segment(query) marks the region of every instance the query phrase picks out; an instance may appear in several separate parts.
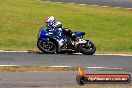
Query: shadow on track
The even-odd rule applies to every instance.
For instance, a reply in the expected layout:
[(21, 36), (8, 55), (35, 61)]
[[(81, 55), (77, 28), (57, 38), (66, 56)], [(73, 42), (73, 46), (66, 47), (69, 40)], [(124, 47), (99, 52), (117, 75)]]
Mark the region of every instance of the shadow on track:
[[(40, 54), (49, 55), (84, 55), (80, 53), (75, 53), (69, 54), (65, 53), (57, 54), (59, 53), (51, 54), (47, 54), (40, 51), (29, 51), (28, 53)], [(90, 56), (92, 56), (91, 54)], [(89, 56), (89, 55), (88, 54), (88, 56)], [(93, 56), (94, 56), (94, 55), (93, 54)]]

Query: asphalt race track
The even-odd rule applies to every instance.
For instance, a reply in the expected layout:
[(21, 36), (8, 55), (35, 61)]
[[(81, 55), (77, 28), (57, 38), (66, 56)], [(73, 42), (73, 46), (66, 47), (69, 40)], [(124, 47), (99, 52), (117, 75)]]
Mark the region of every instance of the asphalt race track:
[(125, 56), (109, 55), (90, 55), (92, 56), (87, 55), (73, 54), (74, 55), (62, 54), (44, 54), (40, 52), (27, 53), (21, 52), (0, 52), (0, 65), (26, 65), (30, 66), (28, 65), (43, 66), (81, 66), (79, 65), (90, 67), (108, 67), (125, 68), (132, 68), (132, 56)]
[(39, 87), (39, 88), (41, 87), (46, 88), (53, 87), (51, 88), (55, 87), (64, 86), (70, 85), (68, 86), (76, 85), (75, 76), (77, 75), (73, 72), (11, 72), (9, 73), (0, 73), (0, 88), (22, 88), (20, 87), (25, 88), (35, 88)]
[[(3, 74), (1, 71), (0, 76), (0, 88), (75, 88), (75, 86), (79, 86), (76, 82), (76, 72), (5, 72), (7, 73), (3, 72)], [(115, 86), (118, 88), (131, 88), (127, 86), (132, 86), (131, 82), (130, 84), (107, 84), (103, 85), (103, 88), (108, 88), (108, 86), (114, 86), (109, 88), (113, 88)], [(87, 85), (85, 86), (88, 86), (93, 85), (91, 84)], [(117, 85), (119, 86), (121, 87), (117, 87)], [(107, 87), (104, 87), (105, 86)]]
[[(132, 56), (124, 56), (112, 55), (114, 56), (106, 55), (95, 55), (91, 56), (85, 55), (75, 54), (71, 55), (61, 54), (45, 54), (38, 52), (27, 53), (21, 52), (0, 52), (0, 65), (23, 65), (21, 66), (25, 65), (44, 66), (72, 66), (77, 67), (81, 65), (85, 67), (91, 67), (85, 70), (91, 74), (99, 73), (102, 74), (128, 74), (132, 75)], [(62, 88), (74, 86), (78, 86), (77, 85), (75, 78), (77, 72), (0, 72), (0, 88), (46, 88), (44, 87), (51, 88), (49, 87), (54, 88), (52, 87)], [(123, 87), (124, 88), (128, 86), (131, 86), (131, 84), (124, 84)], [(105, 68), (97, 68), (99, 67), (107, 67)], [(113, 84), (109, 86), (114, 86)], [(94, 67), (96, 67), (96, 70), (95, 68), (91, 68)], [(105, 85), (108, 86), (110, 85)]]
[(119, 7), (132, 8), (132, 0), (48, 0), (46, 1), (60, 2), (72, 3), (83, 4), (95, 5), (108, 6), (115, 7)]

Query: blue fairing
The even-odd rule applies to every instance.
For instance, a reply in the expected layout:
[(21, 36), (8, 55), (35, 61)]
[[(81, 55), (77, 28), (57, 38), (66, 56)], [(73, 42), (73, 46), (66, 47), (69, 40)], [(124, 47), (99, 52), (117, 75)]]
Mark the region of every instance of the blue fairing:
[(51, 32), (46, 31), (46, 28), (42, 27), (43, 28), (40, 28), (38, 36), (38, 39), (40, 39), (46, 42), (48, 41), (48, 38), (51, 38), (58, 42), (65, 37), (61, 36), (63, 37), (59, 37)]
[(47, 42), (49, 40), (46, 38), (41, 38), (42, 41)]
[(42, 27), (43, 28), (40, 28), (38, 35), (38, 39), (42, 37), (50, 37), (54, 34), (51, 32), (46, 31), (46, 28)]
[(75, 34), (77, 37), (80, 36), (84, 36), (85, 34), (85, 32), (75, 32)]
[(38, 38), (39, 38), (43, 36), (48, 36), (49, 34), (50, 33), (44, 30), (46, 29), (42, 27), (42, 29), (41, 27), (39, 31)]

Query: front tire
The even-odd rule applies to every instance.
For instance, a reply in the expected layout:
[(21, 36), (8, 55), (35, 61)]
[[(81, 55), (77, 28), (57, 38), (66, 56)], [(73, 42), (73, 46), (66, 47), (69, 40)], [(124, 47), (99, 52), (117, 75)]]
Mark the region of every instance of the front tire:
[(92, 42), (88, 40), (86, 40), (88, 41), (84, 44), (79, 45), (80, 52), (85, 55), (93, 55), (95, 53), (96, 49), (96, 48), (93, 42)]
[(57, 48), (58, 47), (54, 44), (55, 43), (50, 40), (47, 42), (42, 41), (44, 40), (39, 39), (37, 42), (37, 47), (43, 52), (47, 54), (54, 54), (56, 52)]

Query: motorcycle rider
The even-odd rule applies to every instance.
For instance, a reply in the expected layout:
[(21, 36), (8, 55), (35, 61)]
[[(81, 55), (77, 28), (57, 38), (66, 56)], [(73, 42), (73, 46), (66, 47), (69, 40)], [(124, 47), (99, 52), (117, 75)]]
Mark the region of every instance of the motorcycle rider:
[(67, 28), (64, 28), (61, 23), (62, 22), (58, 22), (53, 16), (50, 16), (46, 18), (45, 22), (47, 27), (47, 31), (53, 32), (54, 33), (61, 37), (62, 35), (63, 34), (69, 37), (74, 41), (76, 40), (76, 36), (75, 35), (72, 31)]

